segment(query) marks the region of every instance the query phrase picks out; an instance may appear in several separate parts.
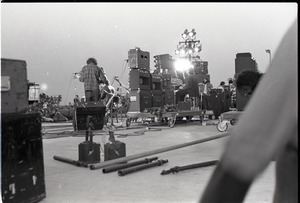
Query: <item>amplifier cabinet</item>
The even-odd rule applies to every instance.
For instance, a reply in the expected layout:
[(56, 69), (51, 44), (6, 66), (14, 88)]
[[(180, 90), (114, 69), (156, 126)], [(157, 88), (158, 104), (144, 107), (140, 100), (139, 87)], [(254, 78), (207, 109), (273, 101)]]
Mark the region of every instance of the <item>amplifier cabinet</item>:
[(129, 100), (130, 100), (128, 112), (144, 112), (146, 108), (152, 108), (152, 92), (149, 90), (131, 90), (129, 94)]
[(145, 51), (143, 51), (138, 48), (134, 49), (130, 49), (128, 52), (129, 67), (132, 68), (143, 69), (150, 70), (150, 53)]
[(175, 96), (174, 93), (174, 89), (166, 89), (164, 92), (164, 105), (174, 105), (174, 100)]
[(132, 69), (131, 68), (129, 75), (129, 85), (130, 89), (135, 90), (139, 89), (144, 90), (150, 90), (151, 88), (151, 74), (148, 70)]
[(104, 106), (94, 106), (86, 107), (78, 106), (76, 107), (75, 108), (75, 122), (72, 123), (76, 126), (74, 126), (74, 130), (88, 130), (87, 123), (87, 116), (92, 116), (91, 120), (93, 124), (93, 126), (92, 130), (101, 130), (103, 129), (105, 113), (106, 113), (106, 107)]
[(183, 110), (191, 110), (192, 105), (191, 101), (185, 101), (181, 102), (178, 102), (178, 109), (182, 111)]
[(152, 86), (152, 90), (159, 90), (161, 91), (163, 89), (162, 84), (162, 77), (159, 75), (152, 74), (151, 81)]
[(17, 113), (7, 113), (1, 115), (1, 123), (2, 127), (1, 144), (2, 155), (1, 160), (2, 160), (1, 165), (2, 189), (1, 193), (3, 202), (22, 202), (20, 203), (36, 202), (46, 197), (43, 150), (41, 127), (41, 115), (38, 113), (29, 113), (25, 114)]
[(104, 146), (104, 161), (106, 161), (123, 157), (126, 157), (126, 144), (123, 142), (117, 140), (115, 141), (110, 143), (106, 143)]
[(93, 142), (89, 141), (87, 141), (80, 143), (78, 146), (78, 156), (79, 161), (81, 161), (85, 163), (99, 163), (100, 161), (100, 144), (98, 143)]
[(164, 102), (163, 93), (162, 91), (156, 91), (156, 93), (153, 93), (152, 102), (152, 106), (155, 107), (162, 107), (164, 106)]
[(162, 76), (162, 88), (164, 89), (168, 89), (168, 90), (172, 88), (171, 80), (172, 76), (171, 73), (163, 73)]
[(28, 107), (29, 88), (28, 84), (27, 75), (26, 61), (20, 60), (11, 59), (7, 59), (1, 58), (1, 109), (2, 113), (10, 113), (25, 112)]

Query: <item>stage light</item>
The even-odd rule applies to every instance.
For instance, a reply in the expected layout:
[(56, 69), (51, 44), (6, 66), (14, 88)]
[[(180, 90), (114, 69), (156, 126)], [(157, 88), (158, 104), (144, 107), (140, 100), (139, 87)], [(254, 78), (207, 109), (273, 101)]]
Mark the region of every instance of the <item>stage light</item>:
[(185, 54), (186, 56), (186, 53), (184, 49), (181, 49), (180, 51), (180, 55), (184, 56)]
[(179, 50), (175, 50), (175, 54), (178, 55), (179, 55), (180, 51), (179, 53)]
[(175, 68), (176, 71), (180, 71), (182, 72), (186, 71), (192, 67), (192, 65), (190, 61), (186, 59), (180, 59), (176, 60), (174, 64)]
[(40, 88), (42, 89), (40, 90), (46, 91), (48, 88), (47, 84), (41, 84)]
[(190, 37), (194, 37), (196, 34), (195, 29), (192, 29), (191, 33), (190, 31), (189, 34)]
[(187, 39), (188, 37), (188, 30), (186, 28), (184, 32), (182, 35), (183, 39)]

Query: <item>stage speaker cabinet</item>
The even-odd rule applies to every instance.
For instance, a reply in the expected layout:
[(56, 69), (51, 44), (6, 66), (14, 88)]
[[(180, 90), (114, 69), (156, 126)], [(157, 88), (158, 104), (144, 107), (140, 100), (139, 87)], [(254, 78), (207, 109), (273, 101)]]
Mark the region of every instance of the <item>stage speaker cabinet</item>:
[(129, 93), (129, 107), (128, 112), (147, 112), (148, 107), (149, 108), (152, 108), (152, 92), (149, 90), (131, 90)]
[(163, 96), (163, 91), (161, 90), (153, 90), (152, 93), (153, 97), (152, 95), (152, 104), (153, 102), (152, 106), (155, 107), (163, 107), (164, 103)]
[(163, 90), (162, 85), (162, 76), (153, 74), (152, 73), (151, 78), (152, 90), (158, 91), (162, 91)]
[(80, 143), (78, 147), (79, 151), (79, 161), (81, 161), (85, 163), (99, 163), (100, 161), (100, 144), (98, 143), (93, 142), (89, 141), (85, 141), (81, 143)]
[(258, 70), (256, 61), (253, 59), (252, 58), (251, 53), (238, 53), (237, 55), (236, 53), (235, 66), (235, 75), (237, 75), (245, 70), (249, 70), (256, 71)]
[(79, 102), (75, 107), (75, 122), (72, 123), (75, 123), (74, 129), (77, 130), (88, 130), (87, 123), (87, 116), (92, 116), (91, 120), (93, 124), (93, 126), (92, 130), (102, 130), (103, 128), (104, 122), (104, 118), (106, 111), (106, 107), (104, 103), (100, 101), (101, 102)]
[(165, 89), (164, 94), (164, 105), (174, 105), (174, 97), (175, 99), (174, 89)]
[(211, 89), (210, 94), (208, 97), (208, 110), (212, 110), (214, 114), (214, 115), (217, 119), (224, 111), (224, 106), (225, 108), (224, 101), (224, 91), (223, 93), (221, 89), (212, 88), (214, 89)]
[(143, 69), (150, 70), (150, 56), (149, 52), (143, 51), (141, 49), (137, 48), (135, 49), (130, 49), (128, 53), (129, 67), (132, 68)]
[(106, 161), (123, 157), (126, 157), (126, 144), (123, 142), (117, 140), (115, 141), (110, 143), (106, 143), (104, 146), (104, 160)]
[(185, 101), (181, 102), (178, 102), (177, 106), (178, 104), (178, 110), (182, 111), (187, 110), (191, 110), (192, 105), (191, 101)]
[(41, 115), (38, 113), (29, 113), (25, 114), (21, 113), (1, 113), (1, 120), (2, 129), (1, 136), (1, 146), (2, 154), (1, 161), (1, 172), (2, 188), (1, 186), (2, 201), (6, 203), (15, 202), (25, 203), (37, 202), (46, 197), (45, 182), (43, 147), (41, 128)]
[(162, 76), (162, 88), (164, 89), (168, 89), (168, 90), (172, 88), (171, 77), (172, 77), (171, 73), (163, 73)]
[(29, 100), (29, 87), (27, 78), (27, 74), (26, 61), (21, 60), (9, 59), (1, 58), (1, 112), (4, 113), (23, 113), (27, 111)]
[(145, 90), (151, 90), (151, 74), (148, 70), (132, 69), (131, 68), (129, 75), (129, 88), (132, 90), (138, 90), (136, 89)]
[(195, 72), (196, 74), (200, 74), (207, 75), (208, 73), (208, 62), (206, 61), (194, 61), (193, 63)]

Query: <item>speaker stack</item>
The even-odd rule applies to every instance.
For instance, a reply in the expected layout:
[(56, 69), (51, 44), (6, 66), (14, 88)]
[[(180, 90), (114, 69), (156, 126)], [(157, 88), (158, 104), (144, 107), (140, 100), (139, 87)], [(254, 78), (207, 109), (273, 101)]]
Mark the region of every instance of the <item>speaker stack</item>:
[(27, 110), (28, 104), (28, 95), (27, 70), (25, 61), (12, 59), (1, 59), (1, 99), (1, 158), (1, 194), (3, 202), (36, 202), (46, 197), (45, 184), (44, 165), (43, 150), (41, 117), (40, 113), (22, 113)]
[[(238, 53), (236, 54), (235, 65), (235, 74), (234, 78), (237, 79), (239, 73), (244, 72), (242, 71), (248, 70), (257, 71), (258, 69), (256, 61), (253, 59), (251, 53)], [(236, 107), (238, 111), (243, 111), (248, 101), (248, 99), (244, 97), (237, 91), (236, 94)]]
[(138, 48), (134, 49), (130, 49), (128, 53), (128, 58), (130, 69), (129, 76), (129, 80), (130, 94), (129, 92), (130, 103), (128, 111), (131, 112), (144, 112), (148, 108), (152, 108), (151, 76), (150, 69), (149, 52), (143, 51)]
[(160, 75), (152, 74), (152, 92), (152, 106), (155, 107), (162, 107), (164, 106), (163, 97), (164, 99), (163, 95), (162, 80), (162, 76)]
[(161, 77), (162, 81), (162, 85), (163, 105), (161, 106), (168, 105), (174, 105), (174, 89), (171, 84), (171, 80), (172, 76), (176, 78), (176, 74), (174, 68), (174, 60), (173, 60), (171, 55), (167, 54), (160, 54), (162, 55), (158, 55), (154, 56), (154, 61), (156, 69), (156, 71)]

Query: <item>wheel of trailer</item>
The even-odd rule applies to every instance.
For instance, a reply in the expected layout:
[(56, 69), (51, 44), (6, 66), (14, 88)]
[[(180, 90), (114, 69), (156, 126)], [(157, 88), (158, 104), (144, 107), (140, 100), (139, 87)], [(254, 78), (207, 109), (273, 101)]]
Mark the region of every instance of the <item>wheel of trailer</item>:
[(168, 126), (172, 128), (174, 127), (176, 120), (176, 118), (172, 118), (171, 116), (168, 120)]
[(223, 132), (225, 132), (228, 128), (228, 122), (224, 121), (220, 122), (218, 122), (217, 126), (216, 126), (218, 130), (218, 131)]
[(130, 127), (131, 121), (130, 117), (129, 119), (128, 117), (126, 120), (126, 127)]
[(183, 117), (176, 117), (177, 122), (178, 121), (182, 121), (183, 119)]
[(191, 121), (193, 117), (194, 116), (186, 116), (186, 120), (187, 122), (191, 122)]
[(237, 122), (236, 121), (235, 119), (231, 119), (230, 122), (231, 125), (233, 125)]

